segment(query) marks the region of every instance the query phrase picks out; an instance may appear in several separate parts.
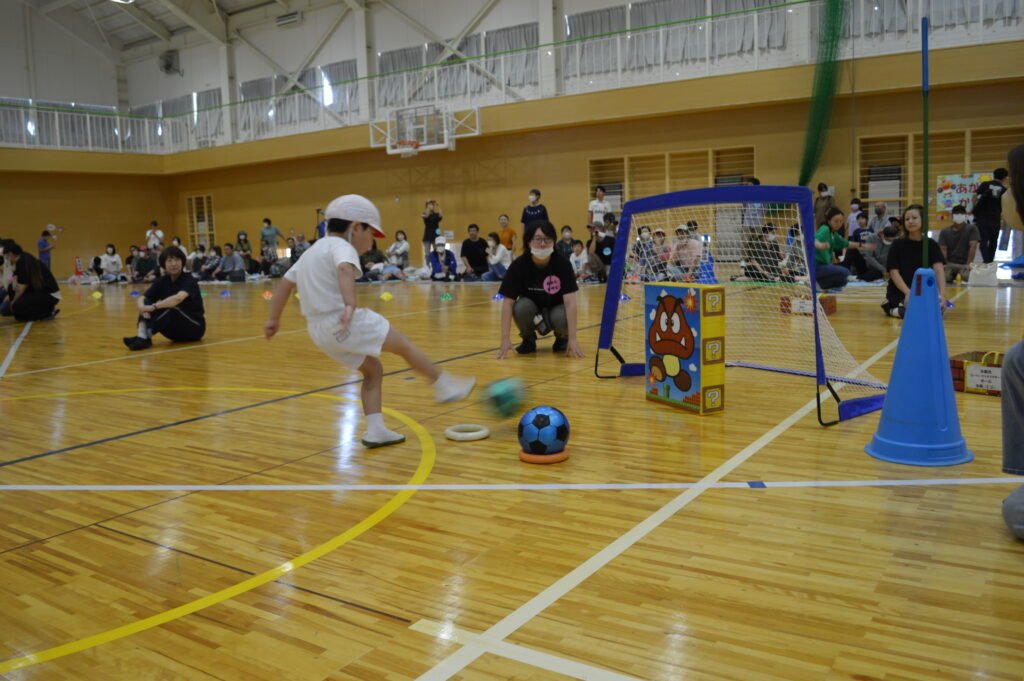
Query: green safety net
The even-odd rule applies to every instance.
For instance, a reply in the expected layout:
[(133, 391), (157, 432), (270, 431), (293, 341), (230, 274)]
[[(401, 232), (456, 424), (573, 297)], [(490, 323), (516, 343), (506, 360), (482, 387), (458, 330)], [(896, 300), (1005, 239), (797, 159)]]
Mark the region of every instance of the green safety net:
[(817, 60), (802, 160), (798, 185), (808, 185), (819, 163), (827, 141), (831, 115), (839, 77), (839, 50), (841, 41), (844, 9), (844, 0), (825, 0), (818, 35)]

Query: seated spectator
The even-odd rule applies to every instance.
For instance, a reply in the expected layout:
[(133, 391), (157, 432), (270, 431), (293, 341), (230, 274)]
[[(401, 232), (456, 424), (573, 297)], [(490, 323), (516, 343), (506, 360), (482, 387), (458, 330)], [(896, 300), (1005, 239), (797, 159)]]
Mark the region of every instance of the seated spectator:
[(584, 244), (578, 240), (572, 241), (572, 253), (569, 259), (573, 269), (577, 281), (584, 281), (591, 277), (587, 255), (584, 251)]
[(669, 264), (669, 274), (673, 280), (682, 281), (693, 281), (698, 273), (703, 253), (703, 245), (697, 231), (699, 226), (695, 220), (690, 220), (684, 225), (679, 225), (675, 231), (675, 237)]
[[(234, 252), (239, 256), (243, 263), (243, 271), (246, 273), (255, 273), (258, 269), (258, 264), (252, 257), (253, 248), (251, 243), (248, 239), (247, 232), (240, 230), (237, 234), (237, 240), (233, 247)], [(226, 248), (224, 258), (229, 257)]]
[(633, 266), (640, 274), (641, 281), (646, 282), (658, 281), (660, 279), (657, 265), (661, 264), (655, 251), (651, 230), (649, 226), (643, 225), (638, 228), (638, 240), (633, 244), (630, 255), (630, 261)]
[(605, 214), (606, 222), (600, 225), (594, 224), (590, 226), (591, 236), (587, 243), (588, 263), (590, 270), (602, 284), (606, 282), (615, 245), (615, 237), (607, 231), (609, 223), (608, 219), (610, 214)]
[(437, 237), (434, 243), (434, 250), (429, 254), (428, 261), (428, 266), (431, 280), (449, 282), (458, 280), (457, 265), (454, 254), (446, 248), (446, 242), (444, 237)]
[(51, 319), (57, 315), (56, 305), (60, 300), (59, 287), (49, 268), (45, 267), (36, 257), (23, 251), (22, 247), (12, 240), (8, 240), (3, 246), (4, 258), (14, 271), (9, 295), (10, 299), (3, 304), (3, 315), (8, 316), (13, 315), (17, 321), (22, 322)]
[(846, 285), (850, 274), (849, 270), (835, 263), (837, 254), (848, 248), (859, 249), (860, 245), (849, 241), (842, 237), (839, 233), (846, 223), (845, 214), (839, 208), (831, 208), (826, 213), (826, 223), (819, 228), (815, 235), (815, 261), (816, 279), (818, 287), (824, 290), (841, 289)]
[(562, 239), (556, 243), (556, 251), (565, 258), (569, 259), (573, 253), (572, 246), (574, 241), (572, 227), (566, 224), (562, 229), (561, 233)]
[(174, 236), (171, 241), (171, 246), (183, 251), (186, 250), (182, 247), (182, 243), (180, 237)]
[(306, 239), (304, 233), (300, 233), (297, 235), (295, 248), (296, 252), (296, 258), (302, 255), (311, 245)]
[(746, 263), (744, 274), (747, 278), (757, 281), (778, 281), (782, 279), (783, 275), (781, 263), (783, 258), (777, 239), (776, 228), (772, 222), (766, 222), (756, 234), (751, 235), (750, 246), (750, 258)]
[(296, 239), (289, 236), (286, 240), (287, 247), (285, 256), (279, 258), (271, 265), (269, 276), (272, 278), (280, 278), (298, 260), (298, 254), (296, 250)]
[(235, 250), (232, 244), (229, 242), (224, 244), (223, 251), (224, 254), (213, 273), (211, 277), (219, 281), (240, 282), (246, 281), (246, 272), (244, 262), (242, 258)]
[(849, 270), (851, 274), (859, 276), (865, 272), (867, 266), (863, 254), (870, 248), (869, 237), (873, 236), (868, 226), (868, 215), (863, 211), (856, 216), (857, 226), (850, 236), (850, 241), (861, 245), (859, 249), (847, 249), (843, 260), (841, 264)]
[(877, 281), (884, 278), (888, 280), (889, 274), (886, 265), (889, 253), (894, 242), (899, 237), (900, 231), (895, 223), (891, 222), (878, 234), (872, 235), (867, 242), (873, 249), (864, 251), (865, 271), (858, 276), (862, 281)]
[(123, 267), (121, 257), (116, 252), (116, 247), (112, 244), (107, 244), (105, 253), (100, 256), (100, 271), (98, 274), (102, 282), (113, 282), (127, 280), (122, 271)]
[(510, 333), (513, 318), (523, 341), (515, 349), (518, 354), (530, 354), (536, 352), (536, 338), (553, 331), (556, 339), (551, 349), (555, 352), (564, 352), (571, 357), (584, 357), (577, 338), (577, 308), (576, 293), (578, 288), (571, 264), (554, 251), (556, 236), (554, 227), (548, 222), (532, 222), (525, 227), (524, 240), (529, 250), (513, 261), (499, 290), (504, 297), (502, 309), (500, 359), (506, 357), (512, 349)]
[(195, 251), (188, 255), (187, 269), (195, 274), (197, 274), (201, 272), (207, 260), (206, 248), (204, 244), (200, 243)]
[(272, 245), (269, 241), (263, 240), (261, 243), (261, 249), (257, 267), (259, 273), (265, 276), (270, 276), (271, 269), (278, 259), (278, 255), (276, 245)]
[(204, 306), (196, 279), (184, 272), (186, 257), (182, 250), (172, 246), (162, 252), (160, 264), (166, 273), (157, 279), (137, 301), (139, 313), (137, 335), (123, 338), (124, 345), (134, 351), (146, 349), (152, 346), (151, 337), (158, 332), (174, 342), (188, 342), (200, 340), (205, 332)]
[(979, 229), (976, 225), (967, 221), (966, 208), (962, 205), (957, 205), (952, 208), (952, 226), (946, 228), (941, 231), (938, 240), (943, 255), (947, 261), (945, 270), (947, 283), (953, 282), (958, 273), (964, 283), (968, 281), (981, 237)]
[(139, 254), (139, 247), (135, 245), (130, 245), (129, 254), (124, 262), (125, 270), (129, 280), (132, 279), (134, 268), (134, 263)]
[(155, 280), (158, 274), (158, 262), (151, 251), (147, 248), (141, 248), (133, 263), (133, 267), (130, 280), (134, 283), (151, 282)]
[(780, 264), (787, 274), (794, 277), (806, 276), (807, 272), (804, 264), (806, 261), (806, 254), (804, 248), (803, 232), (799, 223), (793, 223), (788, 230), (786, 254)]
[(406, 234), (402, 229), (395, 232), (395, 242), (387, 249), (386, 253), (389, 264), (395, 267), (400, 271), (404, 271), (409, 266), (410, 253), (410, 249)]
[(489, 271), (483, 275), (483, 281), (502, 281), (512, 260), (511, 253), (502, 242), (499, 234), (493, 232), (488, 235), (488, 257)]
[(603, 224), (610, 235), (614, 236), (617, 232), (619, 222), (614, 213), (608, 212), (603, 215), (602, 222), (597, 224)]
[(5, 315), (9, 313), (9, 300), (13, 292), (14, 266), (4, 256), (4, 250), (7, 240), (0, 238), (0, 313)]
[(214, 245), (211, 249), (210, 255), (206, 259), (199, 271), (199, 279), (202, 281), (209, 281), (213, 279), (222, 259), (222, 252), (219, 246)]
[(489, 271), (489, 267), (487, 255), (487, 244), (485, 240), (479, 238), (479, 228), (475, 223), (468, 226), (469, 237), (462, 242), (460, 255), (464, 269), (462, 280), (468, 282), (479, 281), (481, 277)]
[(382, 278), (384, 268), (388, 261), (386, 255), (377, 248), (376, 239), (373, 239), (370, 249), (360, 256), (360, 263), (362, 271), (362, 276), (355, 281), (362, 283), (372, 281), (377, 281)]

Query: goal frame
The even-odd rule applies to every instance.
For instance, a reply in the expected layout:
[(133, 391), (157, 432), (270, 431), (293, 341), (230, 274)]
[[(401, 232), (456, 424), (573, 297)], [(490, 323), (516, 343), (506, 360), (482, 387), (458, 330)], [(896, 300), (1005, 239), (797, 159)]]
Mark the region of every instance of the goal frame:
[[(797, 206), (800, 217), (812, 300), (817, 300), (813, 195), (807, 187), (782, 185), (740, 185), (705, 188), (672, 192), (631, 200), (624, 204), (616, 234), (616, 241), (607, 282), (594, 369), (596, 377), (603, 379), (643, 376), (646, 369), (644, 363), (628, 363), (614, 347), (614, 335), (630, 243), (633, 215), (700, 205), (785, 203)], [(815, 355), (815, 390), (818, 422), (825, 427), (881, 409), (884, 401), (884, 394), (842, 400), (826, 370), (821, 344), (820, 323), (820, 304), (812, 306)], [(620, 362), (618, 375), (602, 375), (599, 369), (602, 349), (609, 352)], [(838, 419), (826, 420), (822, 412), (822, 395), (825, 390), (838, 405)], [(728, 366), (741, 366), (796, 375), (810, 374), (777, 368), (744, 364), (732, 364)]]

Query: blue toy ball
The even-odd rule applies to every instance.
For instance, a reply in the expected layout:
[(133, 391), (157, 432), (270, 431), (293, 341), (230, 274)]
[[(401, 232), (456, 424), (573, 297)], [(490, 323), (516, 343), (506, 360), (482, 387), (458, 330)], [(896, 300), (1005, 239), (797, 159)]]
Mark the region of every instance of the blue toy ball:
[(221, 297), (229, 297), (232, 293), (228, 290), (224, 290), (220, 292)]
[(131, 297), (137, 297), (140, 295), (138, 291), (132, 291), (130, 294)]
[(501, 418), (507, 418), (518, 412), (520, 408), (525, 395), (525, 388), (520, 378), (507, 378), (492, 383), (485, 388), (484, 394), (486, 405)]
[(568, 419), (560, 410), (550, 406), (538, 406), (526, 412), (520, 420), (518, 428), (518, 437), (522, 450), (526, 454), (545, 456), (555, 455), (563, 452), (569, 440), (570, 430)]

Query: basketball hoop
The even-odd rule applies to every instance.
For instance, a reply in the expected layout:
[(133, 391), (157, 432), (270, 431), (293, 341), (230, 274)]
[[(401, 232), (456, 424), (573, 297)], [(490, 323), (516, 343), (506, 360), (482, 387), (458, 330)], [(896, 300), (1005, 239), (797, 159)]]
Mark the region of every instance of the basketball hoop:
[(413, 140), (397, 140), (394, 144), (395, 148), (399, 150), (401, 157), (406, 158), (417, 155), (420, 146), (420, 142)]

